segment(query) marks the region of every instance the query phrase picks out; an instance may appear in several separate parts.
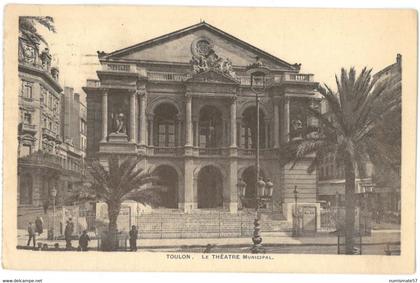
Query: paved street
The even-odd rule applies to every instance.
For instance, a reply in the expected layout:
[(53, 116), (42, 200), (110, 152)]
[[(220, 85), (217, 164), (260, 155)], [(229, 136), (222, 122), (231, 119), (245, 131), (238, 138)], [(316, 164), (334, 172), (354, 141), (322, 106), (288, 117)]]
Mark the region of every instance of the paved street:
[[(225, 253), (229, 252), (234, 253), (244, 253), (248, 252), (251, 245), (251, 238), (213, 238), (201, 239), (140, 239), (136, 242), (140, 251), (167, 252), (203, 252), (208, 244), (212, 245), (211, 252), (218, 253)], [(284, 253), (307, 254), (337, 254), (337, 237), (330, 233), (318, 233), (313, 236), (307, 237), (292, 237), (284, 233), (267, 233), (265, 236), (263, 232), (263, 242), (267, 253)], [(362, 237), (362, 254), (382, 255), (385, 254), (386, 244), (391, 243), (393, 248), (399, 249), (400, 235), (399, 230), (373, 230), (371, 236)], [(65, 247), (65, 240), (48, 241), (41, 235), (36, 241), (46, 243), (51, 246), (55, 243), (59, 243), (60, 247)], [(19, 230), (18, 244), (21, 246), (26, 246), (27, 237), (24, 230)], [(97, 240), (92, 240), (88, 246), (92, 249), (97, 249)], [(73, 240), (73, 246), (77, 246), (78, 242)]]

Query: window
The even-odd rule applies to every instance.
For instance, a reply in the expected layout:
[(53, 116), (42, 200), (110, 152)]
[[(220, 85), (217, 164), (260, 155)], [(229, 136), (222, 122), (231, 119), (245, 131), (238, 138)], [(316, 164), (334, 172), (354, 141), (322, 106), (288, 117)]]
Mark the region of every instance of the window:
[(51, 130), (52, 130), (52, 123), (53, 122), (49, 121), (48, 129)]
[(41, 90), (40, 103), (44, 105), (47, 103), (47, 90), (42, 86), (41, 85)]
[(51, 94), (49, 94), (48, 108), (49, 107), (51, 109), (53, 105), (53, 98)]
[(23, 97), (28, 99), (32, 99), (32, 88), (33, 84), (32, 82), (22, 81), (22, 95)]
[(174, 147), (175, 145), (175, 128), (174, 124), (170, 123), (160, 123), (158, 127), (158, 146), (163, 147)]

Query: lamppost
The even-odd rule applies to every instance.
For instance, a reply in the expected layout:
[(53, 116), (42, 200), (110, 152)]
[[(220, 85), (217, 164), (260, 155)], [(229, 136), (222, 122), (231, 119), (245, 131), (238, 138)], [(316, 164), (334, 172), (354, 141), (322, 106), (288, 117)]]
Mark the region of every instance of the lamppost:
[(300, 225), (299, 220), (300, 220), (299, 217), (300, 217), (297, 203), (298, 199), (298, 195), (297, 186), (295, 185), (293, 193), (294, 193), (294, 200), (295, 200), (293, 216), (294, 221), (293, 226), (294, 224), (293, 235), (294, 237), (299, 236), (300, 233), (299, 228)]
[(55, 208), (55, 203), (56, 199), (57, 191), (55, 187), (54, 185), (50, 193), (52, 198), (53, 206), (53, 211), (52, 228), (52, 239), (55, 240)]
[[(256, 152), (256, 158), (255, 162), (256, 166), (256, 178), (255, 182), (257, 191), (256, 198), (256, 217), (254, 221), (254, 230), (252, 239), (253, 245), (251, 249), (252, 253), (263, 253), (264, 249), (262, 246), (262, 238), (260, 233), (261, 229), (260, 221), (261, 219), (261, 214), (260, 210), (264, 205), (266, 203), (270, 201), (273, 193), (273, 184), (270, 180), (264, 181), (260, 175), (260, 99), (259, 95), (265, 93), (266, 83), (266, 74), (268, 73), (268, 69), (264, 67), (259, 57), (256, 57), (256, 62), (247, 67), (247, 72), (250, 76), (250, 89), (254, 92), (256, 101)], [(245, 197), (245, 190), (243, 190), (243, 197)]]

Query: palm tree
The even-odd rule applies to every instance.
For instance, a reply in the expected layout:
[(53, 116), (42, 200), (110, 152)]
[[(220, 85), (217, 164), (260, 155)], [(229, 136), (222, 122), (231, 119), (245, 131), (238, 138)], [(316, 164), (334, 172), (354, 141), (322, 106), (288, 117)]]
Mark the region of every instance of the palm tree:
[(47, 42), (44, 38), (38, 31), (36, 25), (38, 24), (46, 28), (50, 31), (55, 33), (56, 31), (54, 24), (54, 19), (48, 16), (44, 17), (34, 16), (20, 16), (19, 19), (19, 31), (21, 36), (30, 41), (32, 45), (37, 46), (41, 42), (48, 46)]
[[(117, 232), (117, 221), (120, 211), (122, 202), (129, 199), (146, 204), (158, 204), (159, 198), (157, 192), (163, 189), (158, 186), (143, 186), (155, 182), (156, 178), (139, 166), (141, 159), (138, 157), (129, 157), (120, 161), (117, 155), (110, 155), (108, 159), (108, 168), (106, 168), (97, 160), (91, 161), (88, 167), (88, 178), (90, 181), (86, 182), (87, 186), (86, 190), (79, 192), (78, 199), (104, 201), (107, 205), (109, 222), (108, 231), (108, 235), (115, 236)], [(110, 246), (110, 250), (115, 248), (115, 241), (111, 241)]]
[(383, 118), (400, 115), (401, 107), (401, 79), (399, 75), (393, 76), (387, 80), (379, 81), (371, 76), (371, 70), (364, 68), (357, 77), (354, 67), (348, 71), (342, 68), (340, 79), (336, 75), (337, 92), (334, 91), (326, 85), (319, 88), (319, 92), (325, 99), (331, 111), (327, 113), (322, 113), (318, 110), (308, 107), (301, 109), (309, 115), (318, 119), (321, 125), (321, 132), (318, 136), (310, 135), (304, 139), (292, 141), (284, 147), (284, 164), (293, 160), (292, 168), (297, 161), (312, 153), (314, 157), (308, 168), (308, 172), (313, 172), (321, 162), (323, 156), (331, 152), (335, 158), (336, 163), (344, 165), (345, 179), (345, 245), (347, 254), (353, 254), (353, 240), (355, 220), (355, 181), (357, 173), (360, 177), (364, 177), (366, 161), (374, 158), (391, 166), (392, 160), (386, 150), (389, 146), (386, 140), (377, 133), (383, 131)]

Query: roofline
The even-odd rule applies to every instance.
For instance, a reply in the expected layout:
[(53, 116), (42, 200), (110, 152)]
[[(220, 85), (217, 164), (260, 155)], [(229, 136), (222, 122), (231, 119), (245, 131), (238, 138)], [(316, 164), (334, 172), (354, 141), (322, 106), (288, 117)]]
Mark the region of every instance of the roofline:
[(203, 21), (197, 24), (181, 29), (175, 31), (158, 37), (153, 38), (137, 44), (124, 48), (117, 50), (100, 57), (100, 60), (109, 58), (113, 56), (123, 54), (126, 52), (149, 46), (157, 42), (170, 39), (174, 37), (181, 36), (186, 33), (190, 31), (194, 30), (200, 27), (204, 27), (209, 29), (222, 35), (228, 38), (238, 42), (245, 47), (257, 52), (271, 59), (287, 66), (292, 70), (298, 70), (295, 66), (277, 57), (242, 40), (215, 27)]

